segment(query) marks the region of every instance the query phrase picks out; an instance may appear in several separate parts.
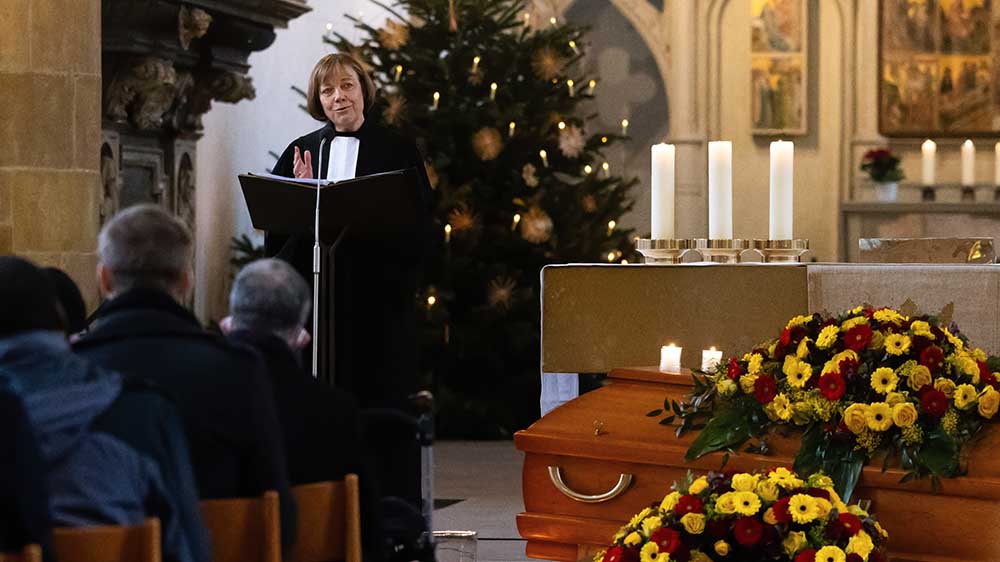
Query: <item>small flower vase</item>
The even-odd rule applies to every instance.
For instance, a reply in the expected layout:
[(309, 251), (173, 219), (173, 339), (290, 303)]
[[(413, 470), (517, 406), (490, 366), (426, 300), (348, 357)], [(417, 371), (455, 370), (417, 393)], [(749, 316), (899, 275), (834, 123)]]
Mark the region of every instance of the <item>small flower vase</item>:
[(898, 182), (874, 182), (874, 186), (876, 201), (883, 202), (893, 202), (897, 200), (898, 190)]

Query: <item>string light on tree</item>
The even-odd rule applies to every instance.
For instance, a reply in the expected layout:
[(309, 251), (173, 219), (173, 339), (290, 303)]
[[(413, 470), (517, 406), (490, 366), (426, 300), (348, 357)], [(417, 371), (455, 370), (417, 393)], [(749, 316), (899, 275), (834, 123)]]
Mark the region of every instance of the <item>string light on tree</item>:
[(433, 94), (433, 99), (432, 110), (437, 110), (439, 107), (439, 103), (441, 95), (437, 90)]
[(400, 81), (403, 70), (403, 66), (401, 65), (396, 65), (394, 69), (394, 81), (398, 83)]
[(513, 121), (512, 120), (509, 124), (508, 129), (508, 135), (509, 137), (513, 137), (515, 133), (516, 125), (517, 124)]
[(521, 219), (521, 214), (516, 212), (513, 216), (511, 229), (512, 231), (516, 229)]
[(479, 55), (475, 55), (473, 59), (473, 63), (471, 71), (474, 74), (478, 72), (478, 69), (481, 58)]
[(568, 79), (566, 83), (568, 88), (569, 97), (574, 97), (575, 92), (574, 89), (574, 82), (572, 79)]
[(556, 24), (557, 26), (557, 19), (554, 17), (550, 17), (549, 21), (551, 25), (555, 26)]
[(565, 122), (561, 121), (560, 121), (557, 126), (560, 131), (564, 130), (566, 127), (566, 126)]
[(611, 236), (614, 232), (615, 228), (617, 224), (615, 220), (610, 220), (607, 224), (607, 231), (608, 236)]
[(607, 144), (608, 140), (608, 137), (604, 136), (602, 136), (601, 139), (601, 143), (603, 144)]
[(498, 85), (496, 82), (492, 82), (490, 86), (490, 99), (491, 101), (495, 101)]
[(543, 165), (546, 169), (549, 165), (547, 157), (547, 152), (544, 148), (539, 151), (539, 155), (542, 161)]
[(608, 262), (614, 262), (616, 258), (616, 256), (615, 252), (609, 252), (606, 257)]
[(608, 162), (604, 162), (602, 165), (602, 169), (605, 173), (605, 177), (610, 177), (610, 166)]
[(444, 228), (445, 238), (445, 244), (450, 243), (451, 234), (452, 232), (452, 228), (451, 224), (446, 224)]
[(593, 171), (593, 169), (591, 165), (588, 164), (584, 166), (584, 173), (589, 176)]
[(592, 78), (589, 82), (588, 87), (588, 95), (593, 95), (595, 89), (597, 84), (597, 81), (593, 79)]
[(429, 309), (435, 305), (436, 303), (436, 297), (433, 295), (429, 295), (426, 300), (428, 308)]
[(626, 118), (621, 121), (622, 136), (628, 136), (628, 134), (629, 120)]
[(579, 54), (579, 50), (578, 49), (575, 41), (574, 40), (570, 40), (568, 44), (569, 46), (575, 54)]
[(329, 23), (326, 23), (325, 28), (327, 33), (331, 32), (333, 28), (333, 24), (331, 22), (327, 22)]
[(531, 14), (529, 12), (525, 11), (523, 14), (523, 19), (525, 27), (531, 26), (530, 25)]

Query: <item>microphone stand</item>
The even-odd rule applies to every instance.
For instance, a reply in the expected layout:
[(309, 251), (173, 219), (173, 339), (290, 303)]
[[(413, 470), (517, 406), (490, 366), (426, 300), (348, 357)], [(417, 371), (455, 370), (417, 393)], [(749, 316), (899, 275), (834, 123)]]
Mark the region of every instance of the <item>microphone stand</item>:
[(320, 237), (320, 200), (322, 165), (322, 153), (327, 139), (324, 135), (319, 146), (318, 163), (316, 177), (316, 196), (314, 226), (313, 269), (314, 284), (313, 293), (313, 322), (312, 363), (312, 374), (314, 378), (318, 377), (319, 318), (319, 299), (321, 266)]

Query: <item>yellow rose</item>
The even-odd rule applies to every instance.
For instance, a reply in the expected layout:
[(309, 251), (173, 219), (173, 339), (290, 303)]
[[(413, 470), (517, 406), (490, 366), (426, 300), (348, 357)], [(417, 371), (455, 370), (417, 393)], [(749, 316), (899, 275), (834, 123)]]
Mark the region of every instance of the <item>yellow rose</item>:
[(929, 323), (922, 321), (915, 321), (911, 323), (910, 329), (914, 335), (923, 336), (927, 338), (932, 340), (936, 339), (931, 331)]
[(779, 488), (775, 482), (768, 480), (762, 480), (757, 483), (755, 491), (764, 501), (773, 502), (777, 500), (780, 492)]
[(822, 329), (817, 337), (816, 344), (819, 349), (828, 349), (836, 342), (840, 329), (834, 325), (830, 325), (823, 328)]
[(624, 544), (627, 546), (635, 546), (642, 542), (642, 536), (637, 532), (634, 531), (624, 538)]
[(976, 401), (978, 394), (975, 387), (970, 384), (961, 384), (956, 389), (954, 395), (954, 402), (956, 407), (963, 410), (968, 409)]
[(988, 419), (995, 416), (1000, 406), (1000, 392), (997, 391), (990, 386), (987, 386), (979, 396), (978, 413), (984, 418)]
[(819, 518), (826, 518), (827, 516), (833, 508), (832, 503), (826, 499), (819, 497), (816, 498), (816, 503), (819, 515)]
[(818, 562), (846, 562), (846, 555), (843, 550), (836, 546), (831, 545), (829, 546), (825, 546), (818, 551), (815, 556), (815, 560)]
[(870, 536), (863, 530), (862, 530), (850, 538), (846, 548), (846, 553), (849, 554), (854, 553), (859, 555), (862, 559), (867, 560), (869, 555), (874, 548), (873, 542)]
[(701, 534), (705, 528), (705, 518), (704, 514), (696, 513), (687, 513), (680, 520), (686, 531), (690, 534)]
[(740, 387), (745, 394), (754, 394), (754, 386), (758, 376), (753, 374), (746, 374), (740, 377), (739, 382)]
[(871, 386), (877, 393), (884, 394), (894, 391), (898, 381), (898, 377), (891, 368), (881, 367), (875, 370), (871, 377)]
[(856, 403), (845, 409), (843, 416), (844, 423), (853, 434), (861, 434), (867, 426), (867, 422), (866, 413), (868, 408), (866, 404)]
[(790, 557), (794, 557), (794, 555), (805, 547), (807, 543), (807, 541), (805, 533), (801, 531), (793, 531), (788, 534), (782, 543), (785, 553)]
[(659, 554), (659, 548), (656, 542), (648, 542), (640, 549), (640, 562), (655, 562), (658, 554)]
[(860, 518), (869, 517), (869, 513), (856, 504), (851, 504), (848, 509), (848, 512)]
[(895, 425), (902, 428), (909, 427), (914, 424), (918, 416), (918, 412), (913, 404), (908, 402), (904, 402), (892, 406), (892, 420)]
[(713, 562), (711, 558), (707, 555), (697, 550), (693, 550), (691, 554), (689, 562)]
[(728, 492), (719, 496), (716, 501), (716, 510), (721, 513), (729, 515), (736, 512), (736, 500), (734, 492)]
[(661, 527), (663, 522), (661, 517), (657, 516), (649, 517), (643, 520), (641, 526), (642, 530), (642, 534), (648, 538), (657, 530)]
[(659, 507), (660, 511), (667, 512), (671, 511), (678, 501), (680, 497), (680, 492), (674, 491), (664, 497)]
[(966, 355), (964, 355), (958, 359), (958, 366), (961, 372), (971, 377), (974, 384), (978, 384), (980, 376), (978, 364), (974, 359)]
[(698, 478), (693, 481), (689, 488), (688, 493), (696, 495), (699, 494), (709, 487), (708, 479), (704, 476)]
[(722, 396), (727, 397), (735, 393), (738, 387), (737, 387), (736, 383), (727, 377), (722, 376), (718, 378), (716, 385), (717, 392)]
[(935, 379), (933, 384), (935, 389), (944, 393), (949, 399), (953, 397), (956, 387), (954, 381), (944, 377), (940, 377)]
[(773, 508), (768, 508), (765, 512), (763, 516), (764, 522), (770, 525), (776, 525), (777, 523), (776, 515)]
[(792, 419), (796, 425), (807, 425), (811, 420), (811, 416), (813, 412), (813, 407), (808, 402), (800, 401), (792, 404)]
[(727, 542), (723, 540), (718, 540), (714, 545), (714, 549), (717, 554), (721, 556), (727, 556), (730, 550), (730, 546)]
[(928, 367), (921, 365), (915, 365), (910, 371), (907, 383), (911, 390), (918, 391), (924, 386), (932, 383), (932, 377)]
[(898, 392), (891, 392), (887, 394), (885, 402), (892, 406), (906, 401), (906, 395), (902, 393)]
[(732, 479), (731, 485), (734, 491), (741, 492), (753, 491), (755, 488), (760, 478), (759, 475), (744, 473), (738, 473), (733, 476)]
[(872, 338), (868, 345), (868, 349), (877, 350), (883, 348), (884, 344), (884, 335), (881, 331), (875, 330), (872, 335)]
[(885, 431), (892, 427), (892, 409), (886, 402), (877, 402), (869, 405), (869, 407), (866, 411), (866, 419), (867, 427), (874, 431)]

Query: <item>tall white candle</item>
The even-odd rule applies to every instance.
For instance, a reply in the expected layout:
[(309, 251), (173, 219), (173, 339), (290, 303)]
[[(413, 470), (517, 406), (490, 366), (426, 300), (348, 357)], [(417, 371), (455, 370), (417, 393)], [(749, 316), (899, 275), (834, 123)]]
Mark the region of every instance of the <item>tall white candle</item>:
[(702, 357), (701, 370), (707, 373), (712, 372), (721, 361), (722, 357), (722, 350), (717, 350), (714, 346), (709, 349), (702, 351)]
[(675, 239), (674, 223), (675, 219), (675, 145), (661, 143), (651, 146), (652, 165), (651, 176), (651, 235), (652, 239)]
[(789, 141), (775, 141), (770, 144), (770, 207), (769, 236), (771, 240), (789, 240), (793, 238), (793, 172), (794, 144)]
[(669, 345), (661, 347), (661, 352), (659, 370), (664, 372), (675, 373), (680, 373), (680, 363), (682, 348), (670, 343)]
[(994, 185), (1000, 186), (1000, 142), (995, 143), (995, 174)]
[(931, 186), (935, 184), (936, 162), (936, 143), (928, 138), (921, 144), (922, 158), (922, 184), (925, 186)]
[(733, 239), (732, 220), (732, 143), (728, 141), (710, 141), (708, 150), (709, 239)]
[(971, 140), (967, 140), (962, 144), (961, 151), (961, 184), (964, 186), (971, 186), (975, 184), (975, 147)]

